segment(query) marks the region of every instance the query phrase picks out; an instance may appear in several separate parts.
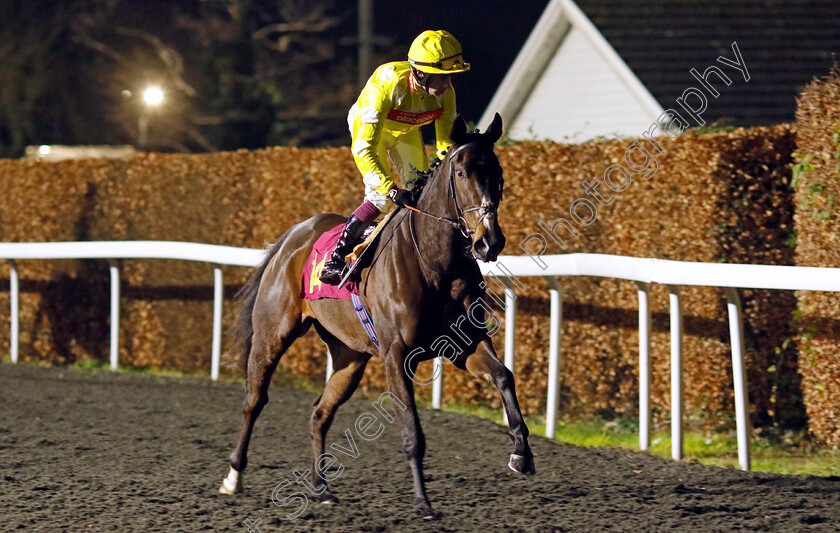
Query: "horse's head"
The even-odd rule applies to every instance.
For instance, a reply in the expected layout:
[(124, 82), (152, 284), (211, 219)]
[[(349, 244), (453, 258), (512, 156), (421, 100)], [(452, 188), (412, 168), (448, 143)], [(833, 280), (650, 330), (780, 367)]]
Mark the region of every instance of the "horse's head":
[(493, 149), (495, 142), (500, 138), (502, 131), (502, 119), (497, 113), (485, 133), (468, 132), (463, 118), (459, 115), (454, 122), (450, 137), (453, 143), (444, 162), (450, 184), (450, 191), (455, 204), (456, 215), (464, 231), (472, 241), (472, 253), (475, 258), (486, 262), (495, 260), (504, 248), (506, 240), (498, 221), (497, 210), (502, 199), (504, 181), (501, 167)]

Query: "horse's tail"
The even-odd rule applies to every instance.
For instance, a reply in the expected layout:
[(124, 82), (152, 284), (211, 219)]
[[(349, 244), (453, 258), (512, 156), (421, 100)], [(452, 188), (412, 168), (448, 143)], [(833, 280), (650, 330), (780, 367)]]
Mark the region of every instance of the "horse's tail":
[(231, 328), (231, 333), (233, 337), (233, 342), (230, 353), (239, 354), (238, 365), (247, 376), (248, 360), (252, 345), (253, 331), (252, 315), (263, 275), (270, 261), (274, 257), (289, 235), (290, 229), (280, 237), (267, 251), (263, 260), (253, 273), (250, 278), (237, 293), (236, 298), (241, 304), (241, 311)]

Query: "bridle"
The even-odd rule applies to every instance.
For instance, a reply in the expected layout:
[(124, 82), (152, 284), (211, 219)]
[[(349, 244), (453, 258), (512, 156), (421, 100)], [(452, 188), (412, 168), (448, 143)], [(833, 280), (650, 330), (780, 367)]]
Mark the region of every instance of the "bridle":
[[(448, 164), (448, 177), (450, 196), (454, 204), (455, 210), (455, 218), (448, 218), (435, 215), (407, 205), (405, 207), (414, 212), (433, 218), (457, 228), (466, 239), (470, 240), (485, 217), (497, 214), (497, 205), (491, 201), (484, 201), (480, 204), (466, 209), (461, 208), (455, 184), (455, 173), (453, 167), (453, 159), (456, 154), (467, 147), (476, 143), (472, 142), (458, 146), (455, 150), (448, 154), (447, 160)], [(475, 225), (475, 229), (471, 229), (465, 218), (465, 215), (474, 211), (479, 211), (479, 218)], [(498, 186), (503, 187), (503, 182)]]

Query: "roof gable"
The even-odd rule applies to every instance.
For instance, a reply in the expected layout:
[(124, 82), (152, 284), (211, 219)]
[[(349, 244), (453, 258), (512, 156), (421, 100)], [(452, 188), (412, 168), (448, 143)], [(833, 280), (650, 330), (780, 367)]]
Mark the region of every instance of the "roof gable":
[(551, 0), (487, 107), (479, 123), (489, 122), (495, 112), (499, 112), (507, 122), (512, 123), (518, 116), (566, 37), (573, 30), (585, 39), (589, 46), (613, 71), (623, 87), (644, 113), (653, 120), (662, 112), (662, 108), (644, 87), (638, 79), (572, 0)]

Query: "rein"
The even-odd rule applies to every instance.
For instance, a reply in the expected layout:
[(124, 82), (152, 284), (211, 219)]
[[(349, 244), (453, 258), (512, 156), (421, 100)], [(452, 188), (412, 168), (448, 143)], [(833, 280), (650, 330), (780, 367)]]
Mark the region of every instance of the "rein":
[(464, 210), (461, 209), (454, 180), (455, 179), (452, 162), (455, 155), (463, 149), (475, 143), (467, 143), (460, 146), (448, 155), (448, 168), (449, 166), (448, 179), (450, 192), (450, 196), (454, 203), (456, 218), (451, 218), (441, 217), (421, 210), (409, 205), (405, 205), (406, 208), (412, 211), (435, 219), (448, 224), (459, 230), (465, 238), (470, 239), (475, 233), (475, 229), (470, 228), (464, 216), (468, 213), (479, 211), (480, 216), (475, 226), (476, 230), (487, 215), (496, 214), (497, 208), (493, 202), (484, 202), (480, 205), (471, 207)]
[[(476, 230), (487, 215), (496, 214), (497, 206), (491, 202), (484, 202), (480, 205), (465, 209), (461, 209), (455, 185), (455, 175), (452, 162), (455, 155), (463, 149), (476, 143), (472, 142), (461, 145), (448, 155), (448, 180), (450, 195), (455, 207), (455, 218), (441, 217), (409, 205), (404, 205), (409, 211), (409, 226), (411, 238), (416, 252), (421, 261), (431, 268), (431, 266), (420, 250), (415, 232), (413, 214), (417, 213), (445, 223), (459, 230), (464, 237), (469, 241), (476, 231), (470, 228), (465, 218), (466, 213), (480, 211), (480, 216), (475, 226)], [(449, 271), (433, 269), (438, 274), (448, 274), (460, 272), (457, 270)]]
[[(414, 223), (413, 212), (417, 212), (423, 214), (429, 214), (422, 211), (414, 209), (409, 214), (409, 228), (412, 241), (416, 252), (421, 261), (428, 267), (435, 272), (439, 274), (447, 274), (458, 273), (460, 270), (440, 270), (433, 268), (431, 264), (424, 258), (422, 253), (420, 250), (415, 232)], [(434, 215), (428, 215), (432, 217), (451, 223), (453, 222), (448, 219), (443, 219)]]

